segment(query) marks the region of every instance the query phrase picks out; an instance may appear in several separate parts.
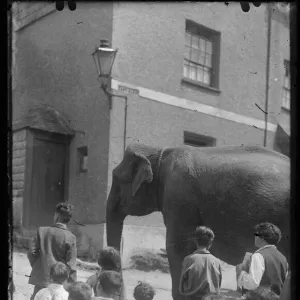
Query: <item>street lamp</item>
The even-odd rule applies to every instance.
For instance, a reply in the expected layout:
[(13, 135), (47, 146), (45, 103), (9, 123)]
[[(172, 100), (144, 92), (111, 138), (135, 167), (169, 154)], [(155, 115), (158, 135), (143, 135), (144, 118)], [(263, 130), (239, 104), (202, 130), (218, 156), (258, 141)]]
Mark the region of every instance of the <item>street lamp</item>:
[(99, 81), (100, 80), (101, 84), (101, 88), (106, 92), (108, 89), (108, 85), (109, 81), (111, 78), (111, 72), (115, 59), (118, 49), (114, 49), (109, 47), (109, 43), (108, 40), (103, 39), (101, 40), (100, 41), (100, 46), (95, 48), (95, 50), (92, 55), (93, 57), (97, 72), (98, 76)]
[(102, 89), (109, 99), (110, 103), (110, 110), (112, 106), (112, 97), (119, 97), (125, 99), (124, 130), (124, 150), (125, 152), (126, 142), (127, 118), (127, 96), (118, 94), (114, 92), (109, 88), (109, 84), (111, 79), (111, 73), (112, 69), (118, 49), (114, 49), (109, 47), (109, 41), (105, 39), (100, 39), (100, 46), (95, 48), (95, 50), (92, 54), (96, 68), (98, 76), (98, 80), (100, 81)]

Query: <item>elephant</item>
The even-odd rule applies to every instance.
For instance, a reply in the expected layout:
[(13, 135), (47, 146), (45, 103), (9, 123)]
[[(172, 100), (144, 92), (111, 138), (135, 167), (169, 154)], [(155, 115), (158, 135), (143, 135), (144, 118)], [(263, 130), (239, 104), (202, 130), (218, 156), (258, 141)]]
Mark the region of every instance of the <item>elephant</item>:
[(193, 239), (193, 233), (197, 226), (204, 225), (211, 228), (215, 234), (215, 240), (210, 250), (212, 254), (229, 264), (234, 265), (241, 263), (246, 252), (254, 252), (254, 225), (263, 222), (270, 222), (276, 225), (281, 229), (283, 237), (277, 248), (288, 257), (289, 247), (290, 159), (282, 154), (264, 147), (249, 145), (235, 146), (197, 147), (188, 146), (161, 148), (138, 143), (132, 143), (126, 148), (122, 161), (112, 172), (112, 183), (106, 206), (106, 224), (107, 244), (120, 250), (120, 242), (122, 234), (124, 220), (126, 216), (144, 216), (154, 212), (161, 212), (166, 230), (166, 249), (169, 263), (172, 282), (172, 295), (174, 300), (185, 299), (179, 293), (179, 284), (182, 260), (197, 249)]

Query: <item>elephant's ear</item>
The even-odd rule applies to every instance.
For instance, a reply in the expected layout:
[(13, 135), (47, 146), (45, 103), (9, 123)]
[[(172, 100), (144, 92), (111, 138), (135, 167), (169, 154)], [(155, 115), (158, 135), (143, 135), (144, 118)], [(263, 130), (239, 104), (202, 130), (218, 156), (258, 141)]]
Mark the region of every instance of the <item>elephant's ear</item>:
[(143, 182), (148, 182), (148, 183), (152, 182), (153, 178), (153, 174), (151, 165), (149, 161), (145, 156), (138, 154), (134, 154), (138, 159), (138, 161), (132, 183), (132, 192), (134, 197), (140, 188)]

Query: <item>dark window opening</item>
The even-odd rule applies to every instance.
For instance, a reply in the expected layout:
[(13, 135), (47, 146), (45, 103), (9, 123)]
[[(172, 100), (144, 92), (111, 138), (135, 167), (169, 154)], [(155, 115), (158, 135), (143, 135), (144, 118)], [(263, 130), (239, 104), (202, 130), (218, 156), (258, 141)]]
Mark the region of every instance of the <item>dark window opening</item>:
[(201, 135), (194, 133), (185, 131), (184, 134), (184, 144), (187, 145), (197, 147), (211, 147), (216, 145), (216, 139), (212, 137), (203, 135)]

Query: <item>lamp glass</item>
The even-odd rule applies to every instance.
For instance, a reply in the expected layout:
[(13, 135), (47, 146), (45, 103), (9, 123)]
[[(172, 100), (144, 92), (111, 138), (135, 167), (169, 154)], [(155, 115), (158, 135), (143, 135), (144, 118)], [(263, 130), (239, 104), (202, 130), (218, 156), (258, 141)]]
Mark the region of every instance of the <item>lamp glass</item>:
[(109, 77), (111, 73), (112, 68), (116, 55), (117, 50), (115, 49), (110, 48), (106, 47), (98, 47), (93, 54), (93, 58), (97, 69), (98, 75), (100, 77)]

